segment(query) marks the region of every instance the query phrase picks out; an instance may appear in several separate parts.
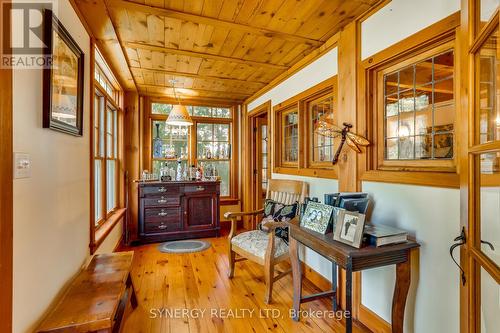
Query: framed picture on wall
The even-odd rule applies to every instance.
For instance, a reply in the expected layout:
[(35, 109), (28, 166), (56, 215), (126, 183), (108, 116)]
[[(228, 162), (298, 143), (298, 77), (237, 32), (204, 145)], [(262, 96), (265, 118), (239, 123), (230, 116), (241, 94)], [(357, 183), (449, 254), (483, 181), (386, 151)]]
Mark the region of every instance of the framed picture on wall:
[(44, 10), (44, 42), (47, 47), (51, 60), (51, 66), (43, 69), (43, 127), (52, 129), (77, 136), (83, 135), (83, 95), (84, 73), (84, 54), (75, 41), (54, 14), (51, 10)]
[(339, 213), (333, 235), (334, 240), (344, 243), (357, 248), (360, 248), (362, 241), (363, 232), (364, 228), (365, 216), (366, 215), (355, 212), (345, 210), (341, 210)]

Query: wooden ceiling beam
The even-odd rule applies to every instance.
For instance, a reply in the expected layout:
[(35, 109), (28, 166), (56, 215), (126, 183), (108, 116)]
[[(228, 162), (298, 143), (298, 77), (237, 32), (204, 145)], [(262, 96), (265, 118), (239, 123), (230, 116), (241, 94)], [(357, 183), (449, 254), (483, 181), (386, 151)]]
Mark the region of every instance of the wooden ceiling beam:
[(272, 68), (273, 69), (286, 70), (289, 68), (286, 66), (273, 64), (242, 59), (211, 54), (204, 53), (171, 48), (143, 43), (133, 42), (127, 41), (123, 41), (123, 45), (128, 48), (148, 50), (150, 51), (166, 53), (174, 54), (212, 60), (228, 62), (239, 63), (256, 67)]
[(146, 68), (135, 66), (131, 66), (130, 69), (133, 70), (139, 70), (151, 73), (159, 73), (179, 77), (185, 77), (197, 79), (210, 80), (215, 80), (230, 83), (237, 83), (242, 84), (240, 83), (249, 84), (263, 86), (267, 83), (263, 82), (246, 80), (242, 80), (225, 77), (199, 74), (194, 73), (180, 72), (172, 71), (164, 69), (156, 68)]
[[(182, 102), (196, 102), (199, 104), (210, 104), (220, 106), (228, 106), (237, 104), (241, 104), (244, 100), (243, 99), (223, 98), (212, 97), (204, 96), (198, 96), (194, 97), (188, 96), (182, 96)], [(155, 97), (159, 99), (163, 99), (167, 101), (174, 101), (175, 99), (173, 95), (164, 94), (151, 92), (139, 88), (139, 94), (144, 96)]]
[[(201, 89), (195, 88), (191, 88), (177, 87), (176, 85), (176, 90), (177, 94), (181, 94), (183, 99), (186, 96), (191, 96), (187, 93), (183, 93), (183, 91), (203, 92), (206, 93), (224, 93), (228, 95), (231, 95), (242, 96), (242, 99), (251, 95), (250, 93), (246, 93), (233, 91), (215, 90)], [(163, 88), (172, 90), (172, 87), (170, 86), (151, 84), (138, 84), (139, 88), (140, 87)], [(173, 91), (172, 94), (173, 96)]]
[(119, 9), (126, 9), (132, 11), (139, 11), (147, 14), (161, 16), (171, 18), (224, 28), (230, 30), (235, 30), (260, 36), (263, 36), (271, 38), (277, 38), (288, 41), (302, 44), (306, 44), (315, 47), (322, 46), (323, 42), (318, 40), (277, 31), (237, 23), (199, 15), (182, 12), (170, 9), (141, 4), (123, 0), (105, 0), (109, 7)]

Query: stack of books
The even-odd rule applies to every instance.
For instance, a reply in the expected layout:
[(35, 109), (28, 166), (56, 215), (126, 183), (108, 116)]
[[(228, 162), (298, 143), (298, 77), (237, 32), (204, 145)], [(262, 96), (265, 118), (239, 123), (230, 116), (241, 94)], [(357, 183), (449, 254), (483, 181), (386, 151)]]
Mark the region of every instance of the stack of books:
[(391, 244), (402, 243), (406, 242), (408, 239), (408, 234), (406, 231), (385, 225), (377, 225), (367, 224), (364, 228), (364, 240), (365, 244), (372, 245), (377, 247)]

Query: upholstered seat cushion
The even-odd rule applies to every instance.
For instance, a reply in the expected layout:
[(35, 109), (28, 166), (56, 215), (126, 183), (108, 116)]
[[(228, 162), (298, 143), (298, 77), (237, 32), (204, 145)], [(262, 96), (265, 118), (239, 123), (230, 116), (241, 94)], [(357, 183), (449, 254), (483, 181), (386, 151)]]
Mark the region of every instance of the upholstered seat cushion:
[[(268, 245), (269, 238), (269, 234), (265, 232), (258, 230), (253, 230), (251, 231), (244, 232), (237, 235), (231, 239), (231, 243), (236, 246), (251, 254), (263, 259)], [(288, 246), (281, 238), (275, 237), (275, 257), (278, 257), (288, 252)]]

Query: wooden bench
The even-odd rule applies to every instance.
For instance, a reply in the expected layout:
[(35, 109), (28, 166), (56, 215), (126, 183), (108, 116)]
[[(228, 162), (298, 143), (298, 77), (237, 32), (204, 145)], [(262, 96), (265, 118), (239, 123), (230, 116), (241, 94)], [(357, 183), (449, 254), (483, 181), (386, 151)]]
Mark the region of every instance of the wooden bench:
[(59, 302), (38, 327), (37, 332), (120, 332), (125, 311), (130, 302), (133, 310), (138, 305), (130, 274), (133, 256), (133, 252), (120, 252), (122, 253), (104, 254), (94, 256), (87, 268), (80, 273), (71, 284)]

